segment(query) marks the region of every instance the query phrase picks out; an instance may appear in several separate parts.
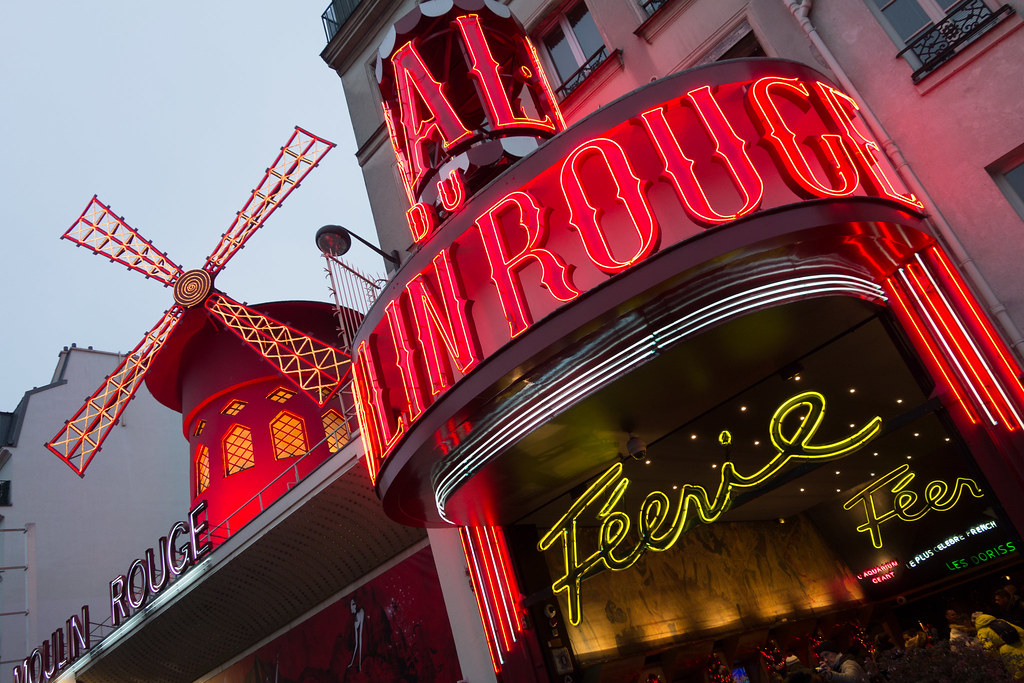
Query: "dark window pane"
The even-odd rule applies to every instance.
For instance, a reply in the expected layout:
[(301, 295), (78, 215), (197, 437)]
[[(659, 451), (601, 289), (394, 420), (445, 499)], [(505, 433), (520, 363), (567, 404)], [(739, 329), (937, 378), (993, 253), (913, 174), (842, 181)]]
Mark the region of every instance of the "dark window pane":
[(1024, 201), (1024, 163), (1012, 169), (1004, 174), (1005, 179), (1016, 195)]
[(589, 58), (598, 52), (604, 45), (595, 23), (585, 4), (581, 2), (573, 8), (566, 14), (575, 36), (585, 57)]
[[(895, 0), (882, 9), (883, 14), (890, 24), (897, 32), (904, 41), (917, 33), (923, 27), (930, 23), (930, 19), (916, 0)], [(885, 4), (879, 1), (880, 5)]]
[(560, 81), (564, 81), (576, 71), (579, 67), (563, 32), (560, 28), (556, 28), (544, 37), (544, 44), (558, 74)]
[(718, 61), (730, 59), (734, 59), (752, 57), (760, 57), (767, 56), (753, 32), (749, 32), (719, 58)]

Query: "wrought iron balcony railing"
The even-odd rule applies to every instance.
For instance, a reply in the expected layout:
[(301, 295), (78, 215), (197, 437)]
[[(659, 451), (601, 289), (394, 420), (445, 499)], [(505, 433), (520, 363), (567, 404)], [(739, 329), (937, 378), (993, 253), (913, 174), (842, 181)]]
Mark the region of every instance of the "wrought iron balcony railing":
[(322, 20), (328, 44), (332, 40), (355, 10), (363, 0), (333, 0), (322, 15)]
[(915, 83), (954, 55), (960, 47), (968, 43), (994, 25), (1003, 17), (1013, 13), (1013, 8), (1005, 4), (994, 12), (981, 0), (964, 0), (950, 9), (943, 20), (927, 28), (911, 39), (899, 55), (912, 53), (921, 64), (911, 75)]
[(602, 46), (599, 50), (592, 55), (582, 66), (563, 82), (561, 86), (556, 89), (556, 95), (559, 100), (563, 99), (576, 89), (594, 71), (608, 58), (608, 52), (606, 47)]

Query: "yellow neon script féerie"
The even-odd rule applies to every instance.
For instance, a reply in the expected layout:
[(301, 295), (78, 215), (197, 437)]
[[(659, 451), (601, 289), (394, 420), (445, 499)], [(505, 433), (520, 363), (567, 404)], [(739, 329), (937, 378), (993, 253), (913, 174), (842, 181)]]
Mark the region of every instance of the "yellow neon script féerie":
[[(637, 516), (639, 540), (633, 548), (620, 548), (630, 531), (631, 519), (626, 513), (615, 509), (630, 481), (622, 475), (622, 463), (614, 464), (580, 496), (538, 543), (539, 551), (545, 551), (561, 538), (565, 573), (551, 585), (555, 592), (566, 591), (571, 624), (579, 624), (581, 614), (581, 582), (602, 569), (625, 570), (649, 550), (658, 552), (670, 549), (685, 529), (697, 521), (694, 514), (704, 523), (712, 523), (731, 506), (733, 488), (745, 489), (759, 486), (773, 478), (791, 460), (825, 461), (839, 458), (867, 444), (880, 431), (881, 417), (875, 417), (865, 426), (847, 438), (830, 444), (816, 445), (810, 443), (825, 415), (825, 397), (815, 391), (793, 396), (777, 408), (771, 420), (769, 433), (777, 454), (758, 471), (748, 475), (739, 474), (732, 462), (723, 463), (719, 487), (712, 498), (704, 487), (694, 484), (683, 485), (674, 512), (667, 494), (655, 490), (646, 497)], [(580, 557), (577, 541), (576, 523), (585, 511), (599, 505), (597, 517), (601, 521), (598, 536), (598, 549), (585, 557)], [(787, 415), (798, 410), (806, 410), (803, 419), (791, 437), (782, 433), (782, 425)], [(719, 443), (728, 443), (730, 437), (723, 431)]]
[[(919, 509), (913, 509), (918, 502), (918, 494), (912, 491), (904, 490), (917, 475), (909, 470), (911, 466), (904, 464), (873, 482), (846, 502), (843, 508), (849, 510), (859, 503), (864, 505), (866, 521), (857, 527), (857, 532), (869, 532), (874, 548), (883, 547), (880, 531), (881, 524), (895, 517), (903, 521), (910, 522), (918, 520), (931, 510), (945, 511), (954, 507), (965, 490), (976, 498), (984, 497), (980, 487), (973, 479), (958, 477), (951, 488), (945, 481), (936, 480), (929, 483), (924, 490), (924, 500)], [(894, 494), (892, 501), (892, 509), (879, 514), (872, 494), (883, 489)]]

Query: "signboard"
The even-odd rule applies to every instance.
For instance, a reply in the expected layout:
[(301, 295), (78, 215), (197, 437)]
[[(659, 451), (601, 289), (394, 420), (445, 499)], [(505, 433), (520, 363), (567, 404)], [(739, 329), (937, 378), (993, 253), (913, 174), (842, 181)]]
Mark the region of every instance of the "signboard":
[[(429, 407), (505, 345), (524, 337), (536, 323), (672, 246), (760, 213), (806, 201), (870, 196), (888, 199), (915, 210), (921, 203), (903, 188), (859, 118), (854, 101), (811, 69), (790, 62), (760, 61), (714, 65), (679, 74), (627, 96), (566, 131), (505, 172), (501, 179), (453, 207), (445, 222), (423, 238), (420, 250), (399, 272), (360, 330), (353, 366), (357, 404), (372, 478)], [(457, 112), (441, 85), (416, 107), (433, 106), (432, 125)]]

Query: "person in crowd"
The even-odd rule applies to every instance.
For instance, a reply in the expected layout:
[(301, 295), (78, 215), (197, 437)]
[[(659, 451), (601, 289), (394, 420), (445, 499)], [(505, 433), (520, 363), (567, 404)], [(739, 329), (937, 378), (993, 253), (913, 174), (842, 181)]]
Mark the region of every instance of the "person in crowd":
[(923, 648), (927, 646), (928, 642), (928, 637), (926, 632), (920, 629), (906, 629), (903, 634), (904, 646), (906, 650), (910, 650), (918, 648)]
[(1015, 680), (1024, 680), (1024, 629), (997, 617), (979, 612), (973, 615), (978, 638), (986, 649), (998, 653), (1002, 660), (1006, 669)]
[(962, 647), (977, 643), (976, 632), (969, 615), (965, 614), (954, 608), (948, 608), (945, 613), (945, 618), (950, 629), (949, 640), (951, 650), (955, 651), (958, 647)]
[(991, 615), (1017, 625), (1024, 625), (1024, 603), (1017, 594), (1012, 594), (1003, 587), (994, 591), (993, 595), (993, 599), (995, 603), (995, 609)]
[(833, 683), (868, 683), (868, 677), (863, 667), (851, 656), (844, 653), (834, 640), (825, 640), (818, 644), (815, 651), (822, 660), (822, 664), (817, 670), (824, 681), (829, 681)]
[(811, 673), (813, 671), (804, 664), (794, 652), (789, 652), (785, 660), (785, 669), (787, 676), (787, 680), (790, 675), (801, 672)]

